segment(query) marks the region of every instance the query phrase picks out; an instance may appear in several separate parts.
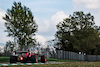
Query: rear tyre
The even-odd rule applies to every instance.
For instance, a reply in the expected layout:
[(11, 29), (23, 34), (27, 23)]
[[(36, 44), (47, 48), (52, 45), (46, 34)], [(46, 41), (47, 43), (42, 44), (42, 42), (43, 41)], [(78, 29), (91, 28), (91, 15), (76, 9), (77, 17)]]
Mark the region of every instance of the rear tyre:
[(17, 62), (16, 58), (17, 60), (16, 56), (10, 56), (10, 65), (12, 63), (16, 63)]
[(38, 63), (37, 56), (36, 55), (32, 55), (30, 60), (31, 60), (32, 63)]
[(44, 63), (45, 63), (45, 56), (43, 56), (45, 55), (41, 56), (41, 62)]

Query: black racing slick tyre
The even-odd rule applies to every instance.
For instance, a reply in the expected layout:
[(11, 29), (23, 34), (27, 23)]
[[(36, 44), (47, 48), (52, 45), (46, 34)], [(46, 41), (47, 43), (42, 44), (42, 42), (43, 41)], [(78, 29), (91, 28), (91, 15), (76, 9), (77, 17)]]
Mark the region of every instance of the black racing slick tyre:
[(15, 56), (10, 56), (10, 63), (16, 63), (17, 61)]
[(32, 63), (38, 63), (37, 56), (36, 55), (32, 55), (30, 60), (31, 60)]
[(41, 56), (41, 63), (45, 63), (45, 56), (43, 56), (45, 55)]

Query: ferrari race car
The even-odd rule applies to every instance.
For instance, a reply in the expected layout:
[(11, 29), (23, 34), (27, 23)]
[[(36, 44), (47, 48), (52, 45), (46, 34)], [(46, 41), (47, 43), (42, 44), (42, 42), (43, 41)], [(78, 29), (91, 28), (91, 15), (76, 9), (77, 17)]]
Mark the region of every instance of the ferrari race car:
[(25, 63), (36, 63), (40, 62), (43, 63), (47, 62), (47, 61), (44, 55), (43, 55), (39, 57), (38, 54), (31, 53), (31, 55), (29, 52), (29, 55), (27, 51), (16, 51), (18, 52), (13, 52), (13, 53), (10, 57), (10, 63), (14, 63), (18, 62)]

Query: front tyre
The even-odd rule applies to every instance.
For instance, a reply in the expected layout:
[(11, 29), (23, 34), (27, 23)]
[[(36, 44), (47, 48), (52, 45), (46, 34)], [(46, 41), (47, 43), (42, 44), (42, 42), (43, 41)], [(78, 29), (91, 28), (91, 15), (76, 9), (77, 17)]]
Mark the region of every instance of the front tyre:
[(45, 63), (46, 61), (44, 54), (42, 57), (41, 55), (41, 63)]
[(16, 56), (10, 56), (10, 65), (12, 63), (16, 63), (17, 61), (17, 60)]

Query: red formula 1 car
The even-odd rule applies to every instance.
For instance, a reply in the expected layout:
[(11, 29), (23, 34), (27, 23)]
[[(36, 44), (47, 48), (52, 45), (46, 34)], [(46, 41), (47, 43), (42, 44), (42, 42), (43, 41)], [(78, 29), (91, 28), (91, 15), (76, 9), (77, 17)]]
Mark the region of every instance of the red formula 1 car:
[(33, 54), (35, 53), (30, 54), (29, 52), (29, 55), (27, 51), (16, 51), (18, 52), (13, 52), (13, 55), (10, 56), (10, 63), (14, 63), (18, 62), (25, 63), (36, 63), (40, 62), (43, 63), (47, 62), (47, 61), (44, 55), (43, 55), (39, 57), (38, 58), (38, 54)]

